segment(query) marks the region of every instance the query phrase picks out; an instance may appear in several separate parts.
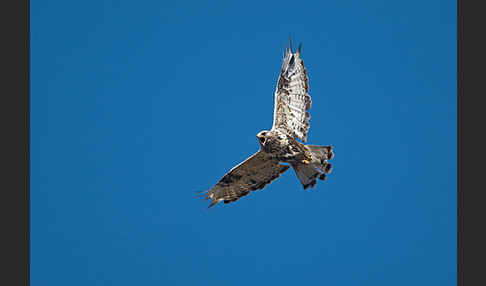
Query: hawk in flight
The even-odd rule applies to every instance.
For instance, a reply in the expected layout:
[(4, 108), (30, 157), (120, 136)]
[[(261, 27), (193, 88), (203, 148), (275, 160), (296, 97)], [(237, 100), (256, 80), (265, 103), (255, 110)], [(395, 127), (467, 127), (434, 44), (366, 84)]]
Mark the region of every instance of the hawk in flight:
[(284, 57), (276, 88), (274, 102), (274, 114), (273, 125), (270, 131), (264, 130), (259, 132), (256, 136), (260, 145), (260, 150), (230, 170), (220, 181), (204, 194), (207, 199), (211, 200), (210, 207), (222, 201), (226, 204), (233, 202), (253, 191), (262, 189), (268, 184), (277, 178), (292, 166), (304, 189), (315, 187), (317, 179), (326, 180), (326, 174), (331, 172), (331, 164), (327, 162), (334, 156), (331, 146), (306, 145), (297, 141), (307, 142), (310, 115), (308, 111), (311, 106), (311, 98), (308, 92), (308, 78), (301, 55), (301, 43), (294, 54), (292, 47), (292, 43), (290, 42)]

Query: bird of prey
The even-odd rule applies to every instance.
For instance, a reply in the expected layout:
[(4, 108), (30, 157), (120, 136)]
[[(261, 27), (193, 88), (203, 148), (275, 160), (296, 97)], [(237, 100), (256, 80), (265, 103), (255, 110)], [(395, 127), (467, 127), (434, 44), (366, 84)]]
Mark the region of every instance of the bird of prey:
[(234, 202), (253, 191), (262, 189), (268, 184), (277, 178), (292, 166), (304, 189), (315, 187), (317, 179), (326, 180), (326, 174), (331, 172), (331, 164), (327, 162), (334, 157), (332, 146), (307, 145), (300, 143), (298, 139), (305, 143), (307, 139), (310, 115), (308, 111), (311, 106), (311, 98), (308, 92), (308, 76), (301, 55), (301, 43), (294, 54), (292, 44), (289, 39), (289, 45), (286, 49), (274, 96), (274, 110), (273, 125), (270, 131), (264, 130), (259, 132), (256, 136), (260, 145), (260, 150), (233, 168), (223, 176), (221, 180), (202, 196), (211, 201), (209, 207), (222, 201), (226, 204)]

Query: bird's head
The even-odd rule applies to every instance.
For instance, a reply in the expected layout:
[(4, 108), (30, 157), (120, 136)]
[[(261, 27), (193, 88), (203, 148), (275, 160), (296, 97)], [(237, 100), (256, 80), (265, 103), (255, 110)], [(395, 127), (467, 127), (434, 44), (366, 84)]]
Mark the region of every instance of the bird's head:
[(262, 131), (261, 131), (256, 135), (258, 139), (259, 142), (262, 146), (263, 147), (268, 137), (268, 135), (269, 131), (265, 130), (264, 130)]

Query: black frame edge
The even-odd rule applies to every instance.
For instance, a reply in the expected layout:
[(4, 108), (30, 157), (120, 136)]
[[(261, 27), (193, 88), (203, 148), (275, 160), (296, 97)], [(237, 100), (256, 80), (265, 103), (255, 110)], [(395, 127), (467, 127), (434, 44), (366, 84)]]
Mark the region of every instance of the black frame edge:
[(30, 153), (30, 0), (22, 1), (0, 1), (1, 25), (2, 32), (1, 34), (2, 44), (0, 48), (2, 52), (2, 65), (0, 65), (0, 76), (2, 80), (2, 92), (0, 98), (0, 115), (2, 155), (1, 166), (2, 188), (0, 192), (0, 211), (1, 253), (0, 266), (1, 272), (0, 285), (30, 285)]
[(31, 94), (30, 75), (30, 40), (31, 36), (30, 31), (30, 0), (25, 0), (26, 4), (26, 27), (25, 31), (26, 35), (25, 42), (25, 55), (26, 59), (25, 64), (25, 79), (26, 83), (25, 98), (25, 136), (26, 140), (25, 147), (25, 223), (25, 245), (26, 281), (26, 285), (30, 285), (30, 227), (30, 156), (30, 98)]
[(463, 4), (462, 0), (458, 0), (457, 5), (457, 97), (458, 95), (457, 104), (457, 151), (458, 176), (457, 179), (457, 255), (457, 285), (463, 285), (463, 241), (462, 237), (463, 231), (463, 200), (462, 167), (463, 165), (462, 160), (463, 156), (462, 151), (462, 134), (463, 130), (462, 126), (463, 122), (462, 118), (463, 96), (463, 76), (462, 59), (463, 21), (463, 10), (462, 6)]

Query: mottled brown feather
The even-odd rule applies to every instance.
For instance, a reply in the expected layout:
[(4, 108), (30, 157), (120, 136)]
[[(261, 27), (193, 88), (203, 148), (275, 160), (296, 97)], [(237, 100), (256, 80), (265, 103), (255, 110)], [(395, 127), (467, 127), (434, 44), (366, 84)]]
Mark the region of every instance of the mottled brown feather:
[(268, 184), (279, 177), (283, 173), (288, 170), (290, 166), (281, 164), (275, 161), (266, 153), (262, 151), (259, 151), (238, 165), (233, 168), (226, 174), (222, 178), (217, 184), (206, 193), (206, 196), (211, 199), (210, 207), (221, 201), (227, 204), (236, 201), (240, 198), (247, 195), (252, 191), (263, 189)]

